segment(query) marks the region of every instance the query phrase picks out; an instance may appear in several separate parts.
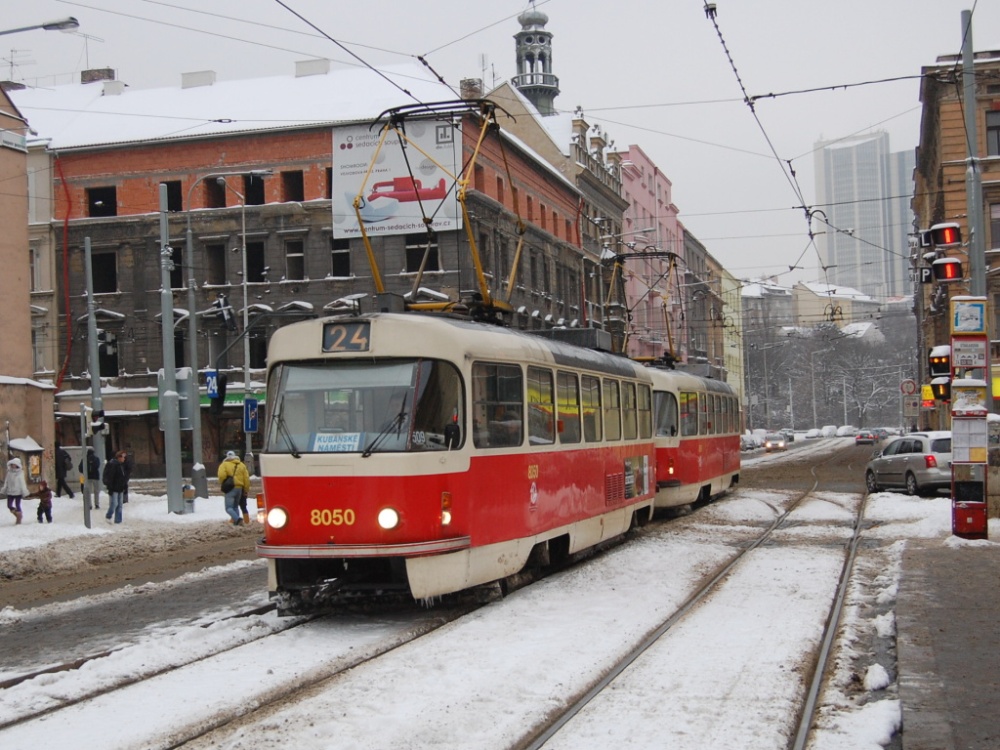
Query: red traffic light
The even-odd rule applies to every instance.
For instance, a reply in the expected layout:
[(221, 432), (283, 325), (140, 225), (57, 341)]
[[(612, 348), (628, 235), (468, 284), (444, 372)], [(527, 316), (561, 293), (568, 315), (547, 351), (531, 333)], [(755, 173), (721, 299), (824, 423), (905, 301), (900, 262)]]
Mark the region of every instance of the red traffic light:
[(956, 223), (943, 223), (932, 226), (930, 230), (931, 240), (932, 244), (938, 247), (956, 245), (961, 244), (962, 240), (960, 226)]
[(946, 258), (935, 259), (932, 264), (932, 269), (935, 280), (942, 282), (949, 282), (961, 280), (963, 276), (962, 271), (962, 265), (960, 261), (954, 258)]

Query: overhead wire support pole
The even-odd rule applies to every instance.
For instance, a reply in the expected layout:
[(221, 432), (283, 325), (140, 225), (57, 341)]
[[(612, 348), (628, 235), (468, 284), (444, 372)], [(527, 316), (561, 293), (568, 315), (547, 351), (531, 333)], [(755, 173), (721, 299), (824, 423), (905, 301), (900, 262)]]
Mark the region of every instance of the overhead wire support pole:
[(170, 274), (172, 267), (172, 249), (169, 244), (168, 203), (167, 184), (159, 183), (159, 191), (161, 259), (161, 311), (164, 390), (159, 404), (161, 428), (163, 432), (168, 505), (168, 511), (181, 514), (185, 511), (181, 482), (182, 466), (181, 462), (179, 396), (176, 383), (174, 336), (174, 316)]
[[(963, 98), (968, 160), (966, 173), (970, 274), (970, 292), (972, 296), (985, 298), (987, 294), (984, 219), (981, 166), (978, 151), (977, 125), (978, 107), (976, 95), (972, 25), (972, 12), (964, 9), (961, 14), (963, 38), (962, 52), (963, 62)], [(988, 343), (983, 376), (986, 386), (986, 401), (989, 413), (994, 411), (994, 398), (989, 345)], [(997, 331), (989, 332), (988, 340), (998, 336)]]

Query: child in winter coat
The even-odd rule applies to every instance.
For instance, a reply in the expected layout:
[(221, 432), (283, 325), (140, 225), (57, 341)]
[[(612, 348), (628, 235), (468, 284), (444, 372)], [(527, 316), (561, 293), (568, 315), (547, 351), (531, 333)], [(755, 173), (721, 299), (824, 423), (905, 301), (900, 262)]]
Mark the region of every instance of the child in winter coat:
[(50, 524), (52, 521), (52, 491), (48, 486), (46, 481), (42, 480), (39, 485), (39, 490), (26, 497), (38, 498), (39, 502), (37, 510), (37, 517), (38, 523), (43, 523), (43, 516)]
[(0, 486), (0, 494), (7, 494), (7, 508), (15, 517), (15, 524), (21, 524), (22, 520), (21, 502), (23, 498), (28, 495), (29, 491), (19, 457), (13, 458), (7, 462), (7, 473), (2, 486)]

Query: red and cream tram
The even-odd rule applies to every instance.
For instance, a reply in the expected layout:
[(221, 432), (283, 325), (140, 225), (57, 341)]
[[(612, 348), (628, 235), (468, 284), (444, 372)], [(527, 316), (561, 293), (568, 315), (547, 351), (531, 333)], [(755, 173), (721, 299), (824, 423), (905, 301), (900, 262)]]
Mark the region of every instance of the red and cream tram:
[(533, 564), (572, 554), (619, 535), (652, 517), (656, 488), (652, 406), (655, 371), (628, 359), (508, 329), (440, 315), (380, 313), (305, 321), (278, 329), (269, 341), (266, 436), (260, 463), (265, 530), (257, 552), (269, 561), (269, 588), (282, 615), (322, 608), (328, 596), (340, 591), (408, 591), (418, 601), (503, 579)]
[(724, 382), (674, 370), (650, 368), (653, 384), (654, 414), (654, 439), (656, 455), (656, 508), (668, 508), (708, 500), (726, 491), (739, 481), (741, 417), (738, 398), (733, 388)]

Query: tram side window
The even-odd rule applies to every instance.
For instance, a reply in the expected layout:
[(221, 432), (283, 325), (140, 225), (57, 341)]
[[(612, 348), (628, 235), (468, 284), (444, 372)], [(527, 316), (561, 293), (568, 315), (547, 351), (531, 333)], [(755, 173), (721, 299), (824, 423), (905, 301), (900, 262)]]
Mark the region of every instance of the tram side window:
[(512, 364), (474, 363), (472, 371), (473, 425), (473, 441), (476, 448), (494, 448), (521, 445), (523, 438), (523, 379), (520, 367)]
[(579, 443), (581, 439), (580, 418), (580, 396), (578, 378), (574, 373), (558, 372), (557, 377), (558, 433), (560, 443)]
[(602, 437), (602, 416), (600, 379), (585, 375), (581, 379), (584, 438), (588, 442), (600, 441)]
[(618, 381), (610, 380), (604, 380), (603, 384), (605, 436), (608, 441), (621, 439), (621, 410), (620, 389)]
[(652, 421), (651, 390), (649, 386), (645, 385), (639, 385), (637, 392), (637, 414), (640, 439), (648, 439), (652, 437)]
[(691, 392), (680, 392), (681, 435), (687, 437), (698, 436), (698, 394)]
[(555, 431), (554, 419), (555, 410), (552, 373), (548, 370), (529, 366), (527, 376), (529, 417), (528, 424), (529, 443), (533, 445), (554, 443)]
[(721, 431), (728, 434), (728, 433), (732, 432), (731, 420), (730, 399), (727, 395), (720, 398), (720, 405), (722, 413), (721, 426)]
[(709, 398), (708, 394), (699, 394), (698, 401), (698, 435), (710, 435), (708, 415), (708, 408)]
[(674, 436), (678, 435), (678, 405), (676, 396), (668, 391), (654, 391), (653, 398), (655, 425), (655, 435), (659, 437)]
[(622, 389), (623, 399), (622, 410), (623, 432), (624, 438), (634, 440), (638, 437), (637, 418), (636, 383), (622, 383)]

